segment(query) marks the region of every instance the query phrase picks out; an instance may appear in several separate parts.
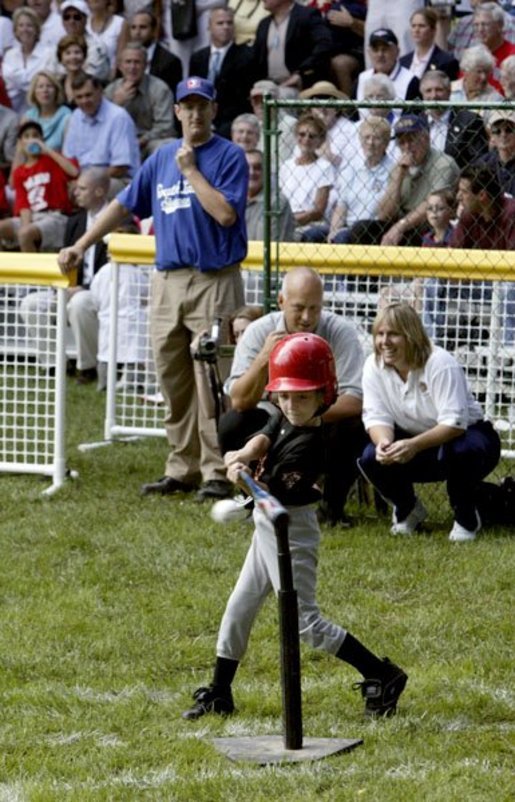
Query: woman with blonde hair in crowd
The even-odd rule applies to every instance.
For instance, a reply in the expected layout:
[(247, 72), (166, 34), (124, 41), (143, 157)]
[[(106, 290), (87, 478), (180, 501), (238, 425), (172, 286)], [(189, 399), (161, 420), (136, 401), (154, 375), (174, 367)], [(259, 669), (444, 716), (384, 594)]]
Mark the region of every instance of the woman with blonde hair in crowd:
[(13, 110), (20, 115), (27, 109), (27, 92), (32, 78), (39, 70), (51, 68), (53, 58), (53, 49), (45, 46), (40, 41), (41, 24), (38, 16), (31, 8), (21, 7), (13, 13), (13, 32), (17, 43), (4, 54), (1, 68), (3, 77)]
[(483, 411), (468, 385), (463, 369), (450, 353), (432, 344), (416, 311), (406, 303), (390, 303), (379, 312), (373, 324), (373, 352), (366, 360), (363, 375), (363, 421), (371, 441), (358, 461), (361, 472), (393, 507), (392, 535), (412, 535), (427, 516), (427, 511), (415, 492), (413, 484), (444, 481), (455, 520), (448, 538), (455, 542), (473, 541), (481, 525), (475, 502), (478, 485), (497, 465), (500, 457), (500, 440), (491, 423), (485, 420)]
[(45, 70), (36, 73), (31, 82), (27, 96), (29, 107), (24, 115), (25, 119), (35, 120), (42, 126), (44, 141), (48, 147), (54, 150), (61, 151), (68, 121), (72, 112), (64, 102), (64, 96), (62, 88), (56, 76)]

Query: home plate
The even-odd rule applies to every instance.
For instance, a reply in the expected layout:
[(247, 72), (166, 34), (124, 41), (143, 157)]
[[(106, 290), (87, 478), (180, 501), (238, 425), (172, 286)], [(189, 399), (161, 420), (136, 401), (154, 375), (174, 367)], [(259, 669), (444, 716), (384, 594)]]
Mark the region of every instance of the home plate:
[(213, 744), (217, 750), (233, 761), (244, 761), (264, 765), (274, 763), (310, 761), (318, 760), (336, 754), (349, 751), (362, 744), (363, 739), (325, 738), (304, 738), (302, 748), (293, 750), (285, 748), (283, 736), (267, 736), (222, 738), (213, 738)]

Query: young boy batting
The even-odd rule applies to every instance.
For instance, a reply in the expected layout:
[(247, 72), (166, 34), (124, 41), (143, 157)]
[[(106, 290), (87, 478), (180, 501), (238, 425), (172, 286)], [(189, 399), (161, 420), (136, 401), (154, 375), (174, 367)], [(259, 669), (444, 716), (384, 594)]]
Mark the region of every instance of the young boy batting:
[[(316, 600), (317, 557), (320, 534), (315, 505), (322, 495), (315, 483), (323, 468), (323, 444), (321, 434), (321, 415), (336, 400), (337, 384), (334, 359), (328, 342), (314, 333), (296, 333), (287, 336), (274, 347), (269, 360), (269, 382), (266, 389), (273, 394), (281, 414), (271, 419), (264, 429), (249, 440), (243, 448), (225, 455), (228, 479), (237, 484), (240, 471), (250, 472), (249, 466), (258, 463), (254, 478), (260, 482), (287, 508), (289, 515), (289, 538), (294, 586), (297, 592), (300, 638), (315, 648), (324, 650), (355, 667), (363, 676), (363, 681), (357, 683), (365, 700), (365, 715), (370, 716), (389, 716), (395, 713), (397, 702), (408, 680), (405, 672), (386, 658), (378, 658), (344, 629), (322, 618)], [(218, 635), (213, 683), (194, 692), (194, 705), (183, 713), (184, 719), (195, 720), (207, 713), (230, 714), (234, 709), (231, 686), (239, 664), (245, 652), (254, 620), (265, 599), (273, 589), (276, 594), (280, 586), (276, 536), (273, 525), (259, 509), (253, 511), (255, 527), (251, 544), (235, 587), (228, 601)]]

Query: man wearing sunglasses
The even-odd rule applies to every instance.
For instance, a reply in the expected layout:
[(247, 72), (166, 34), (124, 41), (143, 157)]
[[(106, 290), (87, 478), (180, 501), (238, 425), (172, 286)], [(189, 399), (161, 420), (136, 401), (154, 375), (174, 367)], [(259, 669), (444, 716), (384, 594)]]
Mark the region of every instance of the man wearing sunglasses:
[(491, 151), (482, 159), (481, 163), (491, 168), (494, 172), (504, 193), (511, 197), (515, 197), (515, 112), (509, 105), (506, 109), (496, 110), (490, 113), (487, 125), (490, 137)]

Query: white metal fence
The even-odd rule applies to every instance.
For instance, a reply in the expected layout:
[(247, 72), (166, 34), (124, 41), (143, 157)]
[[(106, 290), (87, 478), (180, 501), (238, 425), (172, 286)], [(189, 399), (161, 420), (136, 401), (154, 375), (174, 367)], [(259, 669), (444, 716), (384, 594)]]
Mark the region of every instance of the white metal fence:
[[(0, 472), (43, 475), (51, 478), (52, 484), (44, 492), (51, 493), (61, 486), (67, 474), (65, 457), (66, 339), (66, 286), (68, 282), (58, 271), (55, 256), (38, 257), (38, 266), (35, 270), (27, 269), (26, 258), (19, 254), (5, 254), (0, 265)], [(20, 314), (21, 304), (30, 292), (51, 292), (54, 300), (53, 311), (43, 332), (36, 338), (29, 332)]]

